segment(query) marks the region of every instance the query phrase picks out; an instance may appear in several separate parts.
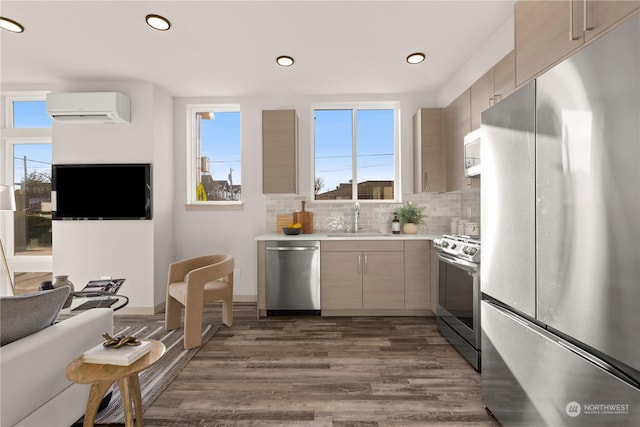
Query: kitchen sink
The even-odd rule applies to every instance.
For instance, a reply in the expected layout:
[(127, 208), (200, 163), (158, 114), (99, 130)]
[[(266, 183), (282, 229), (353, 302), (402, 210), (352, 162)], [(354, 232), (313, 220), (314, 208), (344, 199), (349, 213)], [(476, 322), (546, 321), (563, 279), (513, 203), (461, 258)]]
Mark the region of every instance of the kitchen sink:
[(392, 236), (392, 234), (380, 233), (365, 233), (367, 232), (359, 233), (352, 233), (343, 232), (339, 233), (332, 233), (328, 234), (328, 237), (352, 238), (363, 237), (385, 237)]

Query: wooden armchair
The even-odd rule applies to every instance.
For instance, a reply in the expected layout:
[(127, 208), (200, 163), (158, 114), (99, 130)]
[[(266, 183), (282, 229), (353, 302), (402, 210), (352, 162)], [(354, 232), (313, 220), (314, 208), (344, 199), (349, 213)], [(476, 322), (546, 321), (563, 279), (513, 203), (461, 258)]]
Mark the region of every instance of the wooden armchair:
[(165, 326), (168, 331), (180, 327), (182, 306), (185, 310), (184, 321), (184, 348), (188, 349), (200, 346), (201, 342), (203, 310), (205, 303), (222, 300), (222, 322), (231, 328), (233, 321), (233, 282), (234, 260), (233, 255), (217, 254), (187, 259), (175, 262), (169, 266), (165, 317)]

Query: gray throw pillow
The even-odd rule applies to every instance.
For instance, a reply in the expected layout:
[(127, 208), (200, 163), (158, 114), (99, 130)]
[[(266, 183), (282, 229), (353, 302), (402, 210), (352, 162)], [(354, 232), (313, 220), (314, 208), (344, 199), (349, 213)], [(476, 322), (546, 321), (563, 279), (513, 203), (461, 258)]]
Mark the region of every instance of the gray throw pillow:
[(53, 324), (63, 304), (67, 298), (70, 292), (70, 288), (66, 286), (58, 288), (34, 293), (11, 296), (0, 297), (0, 347), (41, 330)]

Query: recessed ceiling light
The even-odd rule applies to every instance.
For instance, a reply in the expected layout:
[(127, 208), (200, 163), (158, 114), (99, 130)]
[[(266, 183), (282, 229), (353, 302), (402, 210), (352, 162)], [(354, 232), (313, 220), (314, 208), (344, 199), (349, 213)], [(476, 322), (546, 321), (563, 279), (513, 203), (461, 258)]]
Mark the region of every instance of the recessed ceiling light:
[(418, 64), (424, 61), (425, 59), (425, 54), (421, 52), (416, 52), (407, 56), (406, 61), (410, 64)]
[(148, 25), (157, 30), (161, 31), (165, 31), (169, 30), (171, 25), (169, 20), (159, 15), (153, 14), (148, 14), (145, 19)]
[(10, 19), (4, 17), (0, 17), (0, 28), (4, 29), (11, 32), (17, 33), (21, 33), (24, 31), (24, 27), (20, 24), (17, 22)]
[(294, 64), (294, 60), (293, 58), (289, 56), (283, 55), (284, 56), (279, 56), (276, 60), (277, 64), (284, 67), (289, 67), (293, 65)]

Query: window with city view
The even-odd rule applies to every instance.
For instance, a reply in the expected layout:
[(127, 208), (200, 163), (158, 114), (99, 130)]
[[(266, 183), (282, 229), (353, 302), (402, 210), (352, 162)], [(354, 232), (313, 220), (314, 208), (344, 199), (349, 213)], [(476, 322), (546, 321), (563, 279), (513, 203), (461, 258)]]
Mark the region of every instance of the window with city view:
[(189, 199), (189, 203), (196, 204), (216, 204), (232, 202), (239, 202), (241, 198), (241, 158), (240, 135), (240, 110), (238, 105), (197, 105), (189, 107), (191, 150), (190, 160), (191, 167), (190, 173), (191, 179)]
[(397, 105), (373, 106), (362, 106), (331, 108), (314, 108), (314, 185), (315, 200), (385, 200), (394, 201), (398, 192), (396, 188), (397, 178)]

